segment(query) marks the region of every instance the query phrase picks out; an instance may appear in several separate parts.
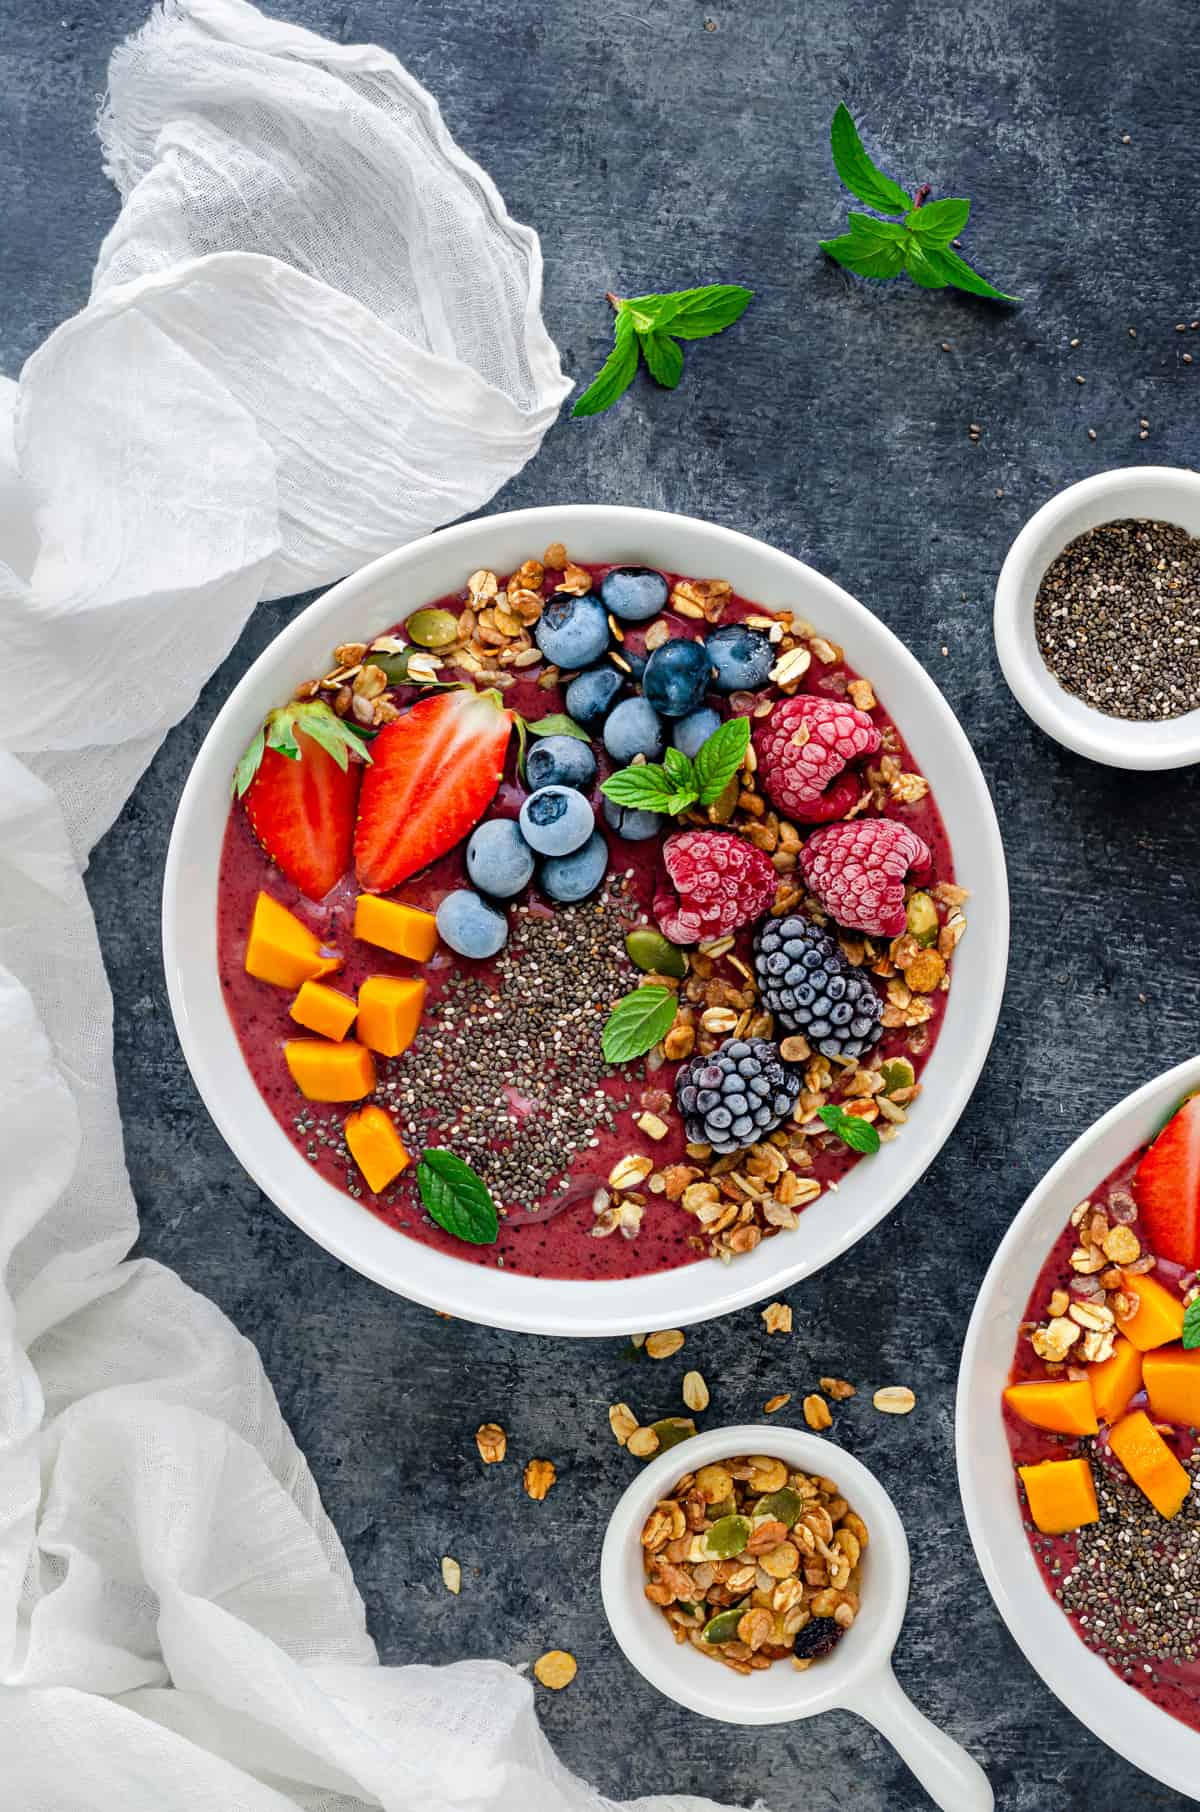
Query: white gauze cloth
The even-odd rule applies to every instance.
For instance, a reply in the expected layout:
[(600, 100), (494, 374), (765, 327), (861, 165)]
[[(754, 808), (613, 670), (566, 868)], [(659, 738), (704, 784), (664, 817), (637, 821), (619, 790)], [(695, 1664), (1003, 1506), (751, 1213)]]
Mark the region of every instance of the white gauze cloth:
[(114, 56), (100, 138), (125, 207), (100, 252), (91, 302), (0, 389), (0, 1284), (0, 1805), (8, 1812), (354, 1812), (599, 1810), (606, 1803), (557, 1763), (537, 1728), (528, 1681), (500, 1662), (380, 1668), (343, 1552), (253, 1349), (212, 1305), (155, 1262), (126, 1260), (138, 1227), (122, 1153), (111, 1053), (111, 1002), (80, 868), (167, 731), (235, 641), (256, 599), (330, 581), (374, 554), (478, 507), (536, 451), (568, 387), (540, 317), (541, 254), (535, 234), (511, 221), (491, 181), (452, 144), (433, 100), (382, 50), (333, 44), (264, 17), (242, 0), (174, 0)]

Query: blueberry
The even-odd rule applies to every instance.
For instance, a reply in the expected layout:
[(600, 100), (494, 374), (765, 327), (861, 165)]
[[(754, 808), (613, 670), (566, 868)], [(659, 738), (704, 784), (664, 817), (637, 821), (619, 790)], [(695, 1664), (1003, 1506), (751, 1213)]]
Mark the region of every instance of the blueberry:
[(493, 819), (479, 825), (469, 839), (466, 851), (466, 865), (469, 878), (483, 892), (499, 898), (510, 898), (520, 893), (533, 876), (534, 857), (515, 820)]
[(547, 660), (566, 670), (585, 668), (601, 658), (608, 647), (610, 631), (604, 606), (593, 593), (577, 597), (559, 594), (548, 603), (535, 627), (534, 634), (537, 645)]
[(642, 622), (654, 617), (665, 607), (668, 597), (668, 584), (660, 573), (651, 569), (633, 566), (614, 569), (601, 583), (600, 593), (604, 606), (614, 617), (626, 622)]
[(464, 957), (480, 961), (495, 954), (506, 944), (508, 928), (506, 915), (475, 892), (464, 889), (447, 895), (438, 906), (436, 913), (437, 930), (444, 943)]
[(542, 862), (539, 874), (539, 886), (550, 899), (563, 903), (581, 900), (596, 890), (603, 879), (608, 867), (609, 855), (607, 843), (599, 831), (594, 831), (582, 847), (567, 855), (550, 858)]
[(597, 730), (623, 690), (624, 681), (619, 671), (614, 666), (601, 666), (581, 673), (567, 685), (565, 696), (566, 711), (581, 727)]
[(773, 647), (765, 633), (741, 624), (734, 624), (716, 630), (706, 638), (705, 646), (710, 663), (715, 670), (714, 688), (728, 694), (740, 690), (754, 691), (766, 684), (775, 660)]
[(718, 711), (711, 707), (703, 706), (676, 721), (672, 728), (672, 744), (690, 759), (694, 759), (703, 743), (719, 728), (722, 720)]
[(612, 760), (621, 765), (627, 765), (640, 753), (650, 762), (660, 761), (665, 749), (664, 727), (656, 711), (645, 699), (636, 697), (624, 700), (615, 707), (606, 720), (603, 731), (604, 746)]
[(669, 641), (653, 651), (646, 665), (642, 680), (644, 697), (655, 709), (667, 717), (680, 718), (690, 713), (701, 703), (710, 682), (710, 662), (705, 646), (700, 642), (682, 638)]
[(648, 660), (646, 653), (638, 654), (627, 648), (623, 652), (623, 658), (629, 668), (629, 678), (635, 683), (641, 683)]
[(550, 785), (533, 792), (522, 806), (519, 819), (521, 832), (531, 848), (541, 855), (564, 856), (578, 849), (594, 831), (595, 821), (593, 808), (580, 793), (563, 785)]
[(591, 787), (597, 772), (596, 760), (589, 743), (565, 734), (554, 734), (535, 740), (530, 748), (526, 760), (527, 784), (533, 792), (549, 785), (559, 785), (585, 792)]
[(622, 806), (605, 796), (603, 803), (603, 811), (606, 822), (623, 840), (634, 841), (646, 840), (653, 836), (664, 826), (665, 820), (660, 814), (651, 811)]

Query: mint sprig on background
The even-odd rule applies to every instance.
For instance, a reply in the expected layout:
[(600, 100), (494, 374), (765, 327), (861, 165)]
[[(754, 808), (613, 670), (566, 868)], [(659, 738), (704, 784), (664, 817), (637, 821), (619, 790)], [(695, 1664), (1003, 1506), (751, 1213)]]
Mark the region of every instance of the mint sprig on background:
[(863, 146), (853, 120), (844, 104), (839, 103), (831, 124), (831, 152), (839, 177), (856, 197), (882, 214), (903, 215), (902, 221), (851, 211), (846, 235), (820, 242), (822, 250), (853, 273), (876, 280), (893, 278), (904, 272), (919, 286), (930, 290), (950, 286), (987, 298), (1009, 301), (1018, 299), (999, 290), (977, 272), (951, 247), (968, 223), (971, 202), (958, 196), (927, 203), (928, 186), (923, 184), (913, 197), (877, 167)]
[(677, 387), (683, 370), (683, 353), (678, 341), (709, 337), (723, 331), (743, 314), (754, 293), (740, 285), (708, 285), (682, 291), (623, 298), (609, 293), (607, 298), (615, 310), (613, 351), (589, 387), (578, 398), (572, 410), (572, 417), (595, 415), (608, 409), (630, 387), (641, 357), (654, 380), (665, 388)]
[(649, 763), (627, 767), (606, 778), (600, 790), (618, 805), (675, 816), (694, 804), (708, 805), (718, 800), (740, 768), (750, 740), (749, 719), (738, 717), (727, 720), (706, 740), (692, 760), (674, 747), (667, 750), (662, 764)]
[(875, 1126), (859, 1117), (849, 1114), (835, 1104), (830, 1104), (818, 1109), (818, 1116), (829, 1130), (851, 1149), (863, 1154), (876, 1154), (881, 1146), (880, 1135)]

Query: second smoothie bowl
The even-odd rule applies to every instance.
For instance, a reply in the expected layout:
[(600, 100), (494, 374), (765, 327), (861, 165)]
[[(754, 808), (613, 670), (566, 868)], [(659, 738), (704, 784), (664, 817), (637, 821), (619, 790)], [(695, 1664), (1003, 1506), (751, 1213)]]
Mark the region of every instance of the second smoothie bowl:
[(750, 539), (692, 519), (622, 508), (562, 506), (473, 522), (391, 554), (330, 590), (274, 641), (235, 690), (204, 743), (180, 803), (164, 884), (164, 950), (172, 1007), (192, 1074), (222, 1133), (262, 1190), (329, 1251), (397, 1292), (470, 1319), (532, 1331), (597, 1335), (702, 1319), (755, 1300), (820, 1267), (873, 1226), (918, 1179), (954, 1126), (986, 1056), (1000, 1003), (1008, 944), (1003, 854), (987, 789), (958, 722), (916, 661), (872, 614), (804, 564)]

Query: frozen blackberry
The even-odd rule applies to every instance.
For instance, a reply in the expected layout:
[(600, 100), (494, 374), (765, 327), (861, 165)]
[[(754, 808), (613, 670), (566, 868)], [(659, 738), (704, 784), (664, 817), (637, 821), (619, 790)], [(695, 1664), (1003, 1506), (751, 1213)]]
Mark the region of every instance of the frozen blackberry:
[(716, 1154), (727, 1155), (756, 1143), (788, 1118), (800, 1092), (801, 1073), (784, 1062), (776, 1045), (764, 1039), (725, 1039), (713, 1054), (695, 1056), (678, 1071), (675, 1084), (676, 1100), (682, 1114), (688, 1142), (708, 1143)]
[(843, 1634), (842, 1626), (830, 1617), (814, 1617), (796, 1634), (793, 1649), (796, 1659), (813, 1661), (825, 1658), (833, 1651)]
[(867, 974), (849, 964), (833, 939), (800, 914), (764, 921), (755, 937), (754, 962), (762, 1005), (774, 1015), (777, 1028), (804, 1035), (817, 1052), (829, 1057), (857, 1060), (878, 1041), (882, 1031), (882, 1000)]

